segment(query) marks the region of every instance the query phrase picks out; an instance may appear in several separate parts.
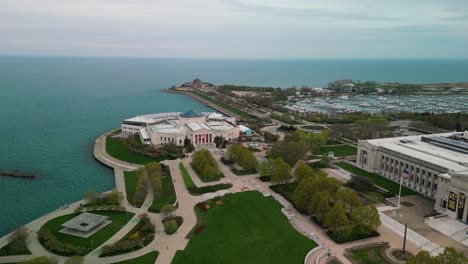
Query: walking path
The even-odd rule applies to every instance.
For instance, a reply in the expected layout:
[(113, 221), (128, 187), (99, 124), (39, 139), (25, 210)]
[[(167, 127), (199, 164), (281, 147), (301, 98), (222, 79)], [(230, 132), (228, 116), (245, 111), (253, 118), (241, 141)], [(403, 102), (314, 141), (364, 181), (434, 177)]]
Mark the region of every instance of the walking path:
[[(222, 182), (234, 184), (232, 188), (225, 190), (198, 196), (191, 195), (186, 188), (179, 166), (180, 160), (167, 161), (173, 180), (174, 187), (178, 201), (178, 207), (173, 214), (183, 217), (183, 223), (174, 235), (165, 235), (161, 215), (148, 212), (148, 208), (152, 203), (153, 198), (152, 191), (149, 191), (142, 208), (136, 208), (130, 205), (125, 198), (121, 205), (129, 212), (135, 213), (134, 217), (112, 237), (85, 257), (85, 263), (111, 263), (135, 258), (156, 250), (160, 252), (155, 264), (166, 264), (171, 262), (178, 250), (183, 250), (189, 241), (186, 237), (191, 230), (196, 225), (197, 219), (194, 209), (195, 205), (216, 195), (223, 195), (228, 192), (240, 192), (246, 189), (259, 191), (265, 195), (270, 195), (287, 209), (289, 217), (293, 227), (306, 236), (315, 240), (320, 246), (313, 250), (306, 256), (305, 263), (316, 263), (317, 257), (322, 256), (329, 252), (343, 263), (351, 264), (343, 255), (346, 248), (382, 241), (389, 242), (391, 247), (400, 247), (402, 242), (399, 231), (400, 226), (395, 226), (384, 218), (383, 225), (378, 229), (382, 236), (338, 245), (326, 235), (326, 231), (312, 222), (308, 217), (297, 212), (289, 202), (280, 195), (271, 191), (269, 187), (271, 183), (267, 182), (262, 182), (257, 179), (258, 175), (237, 176), (225, 165), (219, 161), (221, 153), (213, 151), (220, 168), (225, 177), (219, 181), (206, 183), (201, 181), (190, 166), (191, 157), (181, 160), (197, 186), (203, 186), (215, 184)], [(108, 244), (116, 242), (128, 233), (139, 222), (138, 215), (147, 213), (151, 221), (156, 227), (155, 238), (148, 246), (130, 253), (104, 258), (99, 258), (102, 246)], [(96, 139), (94, 150), (94, 156), (102, 163), (114, 169), (116, 189), (125, 194), (124, 171), (139, 169), (140, 165), (119, 161), (108, 155), (105, 148), (105, 139), (109, 132)], [(70, 213), (84, 201), (80, 201), (65, 208), (60, 209), (36, 220), (25, 226), (32, 232), (28, 241), (28, 247), (34, 256), (50, 256), (63, 264), (67, 258), (52, 254), (42, 247), (38, 241), (36, 233), (45, 222), (58, 216)], [(0, 257), (0, 263), (21, 261), (28, 260), (32, 256), (11, 256), (7, 257)], [(417, 252), (418, 248), (413, 243), (408, 243), (408, 249), (413, 252)], [(324, 263), (327, 257), (321, 257), (317, 263)], [(7, 238), (1, 238), (0, 245), (5, 242)]]

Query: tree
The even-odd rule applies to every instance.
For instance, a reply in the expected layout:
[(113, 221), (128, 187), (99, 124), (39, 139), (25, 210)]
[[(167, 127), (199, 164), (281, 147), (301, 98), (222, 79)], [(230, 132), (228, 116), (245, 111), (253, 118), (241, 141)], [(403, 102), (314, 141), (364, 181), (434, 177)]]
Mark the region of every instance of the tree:
[(123, 193), (118, 191), (114, 189), (111, 193), (107, 194), (104, 199), (105, 199), (105, 203), (108, 205), (118, 205), (122, 201), (124, 197)]
[(166, 204), (161, 208), (161, 212), (164, 220), (165, 219), (172, 218), (172, 213), (177, 209), (171, 204)]
[(274, 168), (273, 173), (271, 176), (271, 182), (274, 183), (282, 183), (280, 184), (286, 183), (286, 181), (290, 178), (291, 174), (291, 168), (288, 163), (286, 163), (283, 159), (279, 158), (274, 160)]
[(427, 251), (422, 250), (412, 258), (405, 262), (408, 264), (440, 264), (432, 257), (431, 257), (430, 253)]
[(216, 148), (220, 148), (224, 146), (225, 146), (225, 138), (221, 136), (215, 136), (213, 142), (215, 143), (216, 147)]
[(267, 160), (262, 162), (259, 167), (259, 172), (260, 176), (270, 176), (273, 174), (275, 163), (273, 159), (269, 159)]
[(96, 191), (92, 190), (87, 192), (83, 195), (83, 199), (88, 203), (91, 204), (95, 204), (97, 201), (99, 197), (99, 195)]
[(304, 178), (299, 184), (294, 191), (292, 196), (292, 200), (295, 206), (300, 210), (304, 212), (308, 210), (313, 195), (319, 192), (326, 191), (332, 198), (341, 186), (340, 182), (334, 178), (326, 177), (320, 177), (312, 177)]
[(334, 233), (340, 229), (341, 229), (349, 224), (349, 220), (343, 207), (339, 205), (334, 205), (327, 214), (325, 221), (325, 226), (331, 228)]
[(187, 152), (190, 153), (194, 150), (194, 146), (191, 141), (188, 137), (185, 137), (184, 140), (184, 147)]
[(380, 217), (378, 211), (375, 206), (360, 206), (352, 212), (351, 218), (354, 225), (361, 233), (365, 234), (369, 234), (376, 230), (381, 224)]
[(241, 145), (243, 144), (235, 144), (230, 146), (226, 154), (228, 159), (233, 161), (237, 163), (239, 163), (242, 157), (245, 152), (245, 148)]
[(296, 167), (294, 171), (294, 177), (297, 182), (299, 182), (303, 179), (308, 177), (312, 177), (315, 176), (315, 173), (313, 169), (308, 165), (302, 161), (298, 161), (300, 162), (296, 165)]
[(22, 227), (17, 229), (8, 236), (8, 242), (15, 245), (15, 248), (22, 250), (20, 251), (25, 251), (27, 248), (26, 244), (29, 233), (27, 228), (26, 227)]
[(155, 199), (159, 199), (162, 195), (163, 190), (162, 181), (162, 165), (156, 162), (152, 162), (145, 165), (145, 168), (147, 172), (148, 178), (152, 188)]
[(342, 206), (348, 214), (352, 213), (354, 209), (360, 206), (360, 201), (358, 196), (356, 192), (355, 191), (348, 188), (340, 188), (335, 194), (335, 204), (338, 204)]
[(137, 176), (137, 182), (135, 192), (133, 197), (132, 198), (134, 204), (142, 204), (146, 197), (148, 192), (149, 183), (149, 179), (145, 168), (141, 168), (136, 171), (135, 176), (136, 178)]
[(468, 260), (463, 253), (464, 252), (457, 252), (454, 248), (450, 247), (446, 247), (443, 253), (439, 254), (436, 258), (441, 263), (460, 264), (464, 263), (468, 263)]
[(370, 191), (374, 189), (374, 186), (372, 181), (370, 178), (362, 176), (353, 175), (351, 179), (347, 184), (350, 187), (360, 192), (365, 192)]
[(171, 219), (171, 220), (164, 221), (164, 226), (166, 235), (167, 234), (172, 234), (176, 232), (178, 228), (177, 221), (175, 219)]
[(217, 161), (215, 160), (210, 151), (206, 149), (201, 149), (203, 150), (196, 151), (194, 152), (192, 160), (192, 165), (195, 170), (200, 176), (206, 180), (211, 180), (219, 178), (221, 174)]
[(68, 258), (65, 263), (66, 264), (80, 264), (84, 263), (84, 260), (82, 256), (75, 256)]
[(437, 256), (431, 256), (429, 252), (425, 251), (421, 251), (411, 259), (406, 262), (408, 264), (463, 264), (468, 263), (468, 260), (462, 252), (457, 252), (453, 247), (447, 247), (442, 253)]
[(276, 158), (281, 158), (285, 161), (292, 167), (300, 160), (303, 158), (307, 150), (306, 146), (305, 146), (299, 142), (289, 141), (280, 141), (276, 143), (275, 143), (273, 147), (271, 148), (270, 153), (271, 157)]
[(326, 191), (322, 191), (314, 194), (310, 200), (308, 208), (308, 211), (310, 215), (315, 215), (316, 218), (321, 222), (323, 221), (326, 215), (330, 209), (330, 205), (331, 195)]
[(265, 131), (263, 132), (264, 140), (266, 143), (272, 143), (278, 141), (278, 136), (268, 131)]

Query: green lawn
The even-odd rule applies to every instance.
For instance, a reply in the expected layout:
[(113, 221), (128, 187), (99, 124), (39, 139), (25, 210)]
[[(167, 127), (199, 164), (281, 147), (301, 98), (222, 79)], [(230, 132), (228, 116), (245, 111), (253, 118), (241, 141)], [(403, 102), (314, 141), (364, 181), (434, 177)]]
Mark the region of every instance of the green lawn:
[(179, 167), (181, 171), (184, 181), (185, 184), (187, 189), (194, 187), (196, 187), (196, 186), (193, 181), (187, 170), (181, 161), (179, 164)]
[(140, 154), (130, 152), (127, 147), (123, 144), (123, 142), (111, 137), (112, 136), (108, 136), (106, 139), (106, 150), (108, 154), (117, 159), (120, 160), (132, 163), (139, 164), (144, 164), (152, 162), (158, 161), (160, 160), (150, 158), (150, 157)]
[(371, 248), (356, 250), (351, 250), (351, 254), (352, 254), (350, 258), (355, 262), (353, 263), (362, 264), (390, 264), (390, 262), (386, 261), (382, 255), (381, 251), (385, 247), (383, 246), (376, 246)]
[(124, 261), (119, 262), (115, 262), (112, 264), (154, 264), (159, 254), (159, 252), (155, 251), (153, 251), (137, 258), (132, 259)]
[(127, 199), (129, 203), (138, 208), (142, 206), (142, 203), (135, 203), (133, 202), (133, 198), (135, 193), (137, 181), (137, 178), (136, 171), (124, 171), (125, 186)]
[[(392, 192), (393, 194), (398, 195), (399, 191), (399, 184), (392, 181), (376, 174), (368, 172), (356, 167), (344, 162), (336, 162), (335, 165), (348, 171), (353, 174), (370, 178), (374, 184), (387, 190)], [(414, 195), (418, 193), (402, 185), (401, 195), (403, 196)]]
[(184, 251), (178, 251), (173, 261), (174, 264), (183, 263), (201, 263), (205, 264), (216, 263), (296, 263), (303, 263), (306, 255), (311, 249), (317, 246), (314, 242), (297, 232), (281, 212), (281, 205), (270, 197), (263, 197), (259, 192), (245, 192), (227, 196), (223, 200), (224, 205), (216, 206), (203, 213), (206, 225), (202, 232), (191, 239)]
[(80, 214), (80, 213), (69, 214), (55, 218), (51, 220), (44, 224), (41, 228), (45, 227), (49, 229), (56, 238), (61, 242), (77, 246), (82, 247), (88, 248), (88, 252), (92, 251), (92, 249), (97, 247), (109, 239), (123, 227), (134, 215), (133, 213), (113, 211), (95, 211), (91, 213), (108, 216), (108, 220), (113, 221), (111, 223), (88, 238), (82, 238), (70, 235), (64, 234), (59, 232), (62, 228), (61, 225), (71, 219)]
[(160, 212), (161, 209), (164, 205), (169, 204), (173, 204), (175, 203), (177, 198), (172, 179), (171, 175), (168, 175), (162, 178), (163, 190), (163, 195), (158, 199), (153, 199), (153, 203), (149, 209), (149, 211), (154, 212)]
[(334, 156), (350, 156), (357, 155), (357, 148), (354, 147), (349, 145), (343, 144), (342, 145), (332, 146), (324, 146), (320, 147), (320, 153), (322, 154), (326, 154), (326, 155), (331, 151), (335, 152), (334, 153)]

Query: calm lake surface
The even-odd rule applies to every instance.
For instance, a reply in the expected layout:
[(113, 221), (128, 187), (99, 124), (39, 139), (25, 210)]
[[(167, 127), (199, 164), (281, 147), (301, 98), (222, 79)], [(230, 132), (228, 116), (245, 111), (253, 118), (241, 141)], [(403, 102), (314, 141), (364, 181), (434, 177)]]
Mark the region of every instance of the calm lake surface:
[(262, 86), (285, 87), (306, 85), (318, 88), (333, 80), (349, 78), (356, 80), (395, 81), (411, 83), (454, 82), (468, 81), (468, 60), (213, 60), (157, 59), (89, 58), (7, 57), (0, 57), (0, 158), (0, 171), (21, 171), (39, 176), (34, 180), (0, 178), (0, 236), (34, 219), (63, 205), (80, 199), (83, 193), (90, 190), (105, 191), (114, 188), (112, 171), (96, 162), (92, 156), (93, 140), (104, 132), (119, 126), (122, 119), (141, 114), (185, 110), (191, 108), (201, 111), (210, 111), (206, 107), (186, 97), (162, 92), (165, 88), (198, 78), (217, 84), (240, 84)]

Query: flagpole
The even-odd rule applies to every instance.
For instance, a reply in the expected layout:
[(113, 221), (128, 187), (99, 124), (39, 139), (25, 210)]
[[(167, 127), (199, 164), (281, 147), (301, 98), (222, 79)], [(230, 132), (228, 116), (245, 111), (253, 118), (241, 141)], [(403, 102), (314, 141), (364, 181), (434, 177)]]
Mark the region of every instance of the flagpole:
[(400, 179), (399, 192), (398, 199), (397, 212), (397, 216), (400, 216), (400, 205), (401, 197), (402, 181), (403, 176), (404, 175), (400, 174)]

